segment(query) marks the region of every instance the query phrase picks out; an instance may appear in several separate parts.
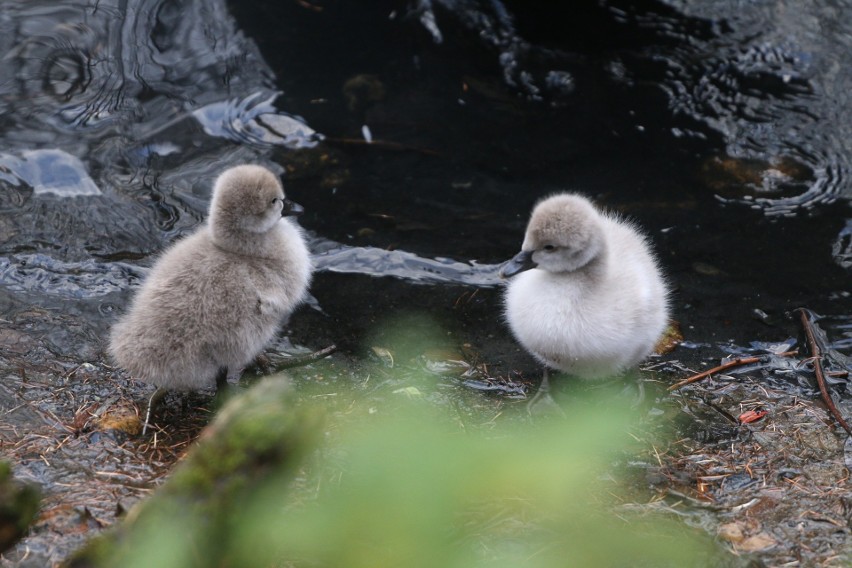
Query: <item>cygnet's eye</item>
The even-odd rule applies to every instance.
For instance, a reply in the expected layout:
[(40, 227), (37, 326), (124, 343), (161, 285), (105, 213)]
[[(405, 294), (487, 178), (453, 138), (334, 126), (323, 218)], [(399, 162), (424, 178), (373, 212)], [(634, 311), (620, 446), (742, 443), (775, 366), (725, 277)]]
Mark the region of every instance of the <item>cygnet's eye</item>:
[(547, 252), (552, 252), (557, 248), (553, 245), (549, 244), (543, 247), (543, 250)]

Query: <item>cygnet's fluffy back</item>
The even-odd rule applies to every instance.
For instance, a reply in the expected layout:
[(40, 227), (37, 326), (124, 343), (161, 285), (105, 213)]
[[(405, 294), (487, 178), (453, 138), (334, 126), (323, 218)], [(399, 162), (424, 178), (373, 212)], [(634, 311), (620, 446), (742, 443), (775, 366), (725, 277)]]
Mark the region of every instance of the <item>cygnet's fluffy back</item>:
[(286, 216), (301, 210), (286, 199), (281, 184), (273, 173), (261, 166), (246, 165), (228, 169), (215, 181), (208, 222), (166, 251), (154, 265), (126, 315), (112, 327), (110, 353), (117, 363), (137, 378), (165, 388), (190, 389), (209, 386), (220, 367), (238, 371), (251, 361), (273, 337), (283, 321), (305, 297), (311, 274), (310, 257), (300, 228)]
[(600, 211), (585, 197), (575, 194), (560, 194), (544, 199), (536, 205), (530, 219), (521, 251), (503, 270), (505, 275), (514, 276), (506, 290), (506, 316), (511, 329), (520, 343), (545, 365), (584, 378), (596, 378), (616, 375), (637, 364), (651, 353), (668, 322), (667, 287), (646, 240), (632, 224)]

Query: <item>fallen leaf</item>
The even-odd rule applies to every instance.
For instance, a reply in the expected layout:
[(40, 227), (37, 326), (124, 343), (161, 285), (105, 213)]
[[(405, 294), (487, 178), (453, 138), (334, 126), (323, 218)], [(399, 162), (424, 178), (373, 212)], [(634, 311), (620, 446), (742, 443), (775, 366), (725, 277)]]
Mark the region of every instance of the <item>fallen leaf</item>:
[(682, 342), (684, 338), (681, 331), (679, 322), (674, 321), (670, 321), (664, 333), (660, 338), (657, 343), (654, 350), (655, 353), (662, 355), (666, 354), (674, 350), (676, 346)]
[(109, 409), (100, 416), (95, 419), (94, 426), (96, 430), (103, 431), (117, 430), (133, 436), (138, 435), (142, 429), (142, 423), (140, 417), (134, 408), (120, 405)]
[(766, 416), (768, 412), (762, 410), (760, 411), (750, 410), (741, 414), (738, 418), (740, 422), (744, 424), (754, 422), (759, 420)]
[(736, 545), (737, 550), (745, 552), (754, 552), (767, 549), (777, 545), (777, 541), (765, 532), (760, 533), (747, 538)]

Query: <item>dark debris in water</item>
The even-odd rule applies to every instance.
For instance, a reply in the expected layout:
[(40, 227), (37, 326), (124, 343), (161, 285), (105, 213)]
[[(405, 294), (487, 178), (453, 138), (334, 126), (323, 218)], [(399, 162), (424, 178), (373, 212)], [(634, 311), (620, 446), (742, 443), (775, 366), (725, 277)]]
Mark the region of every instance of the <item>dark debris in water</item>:
[(510, 398), (526, 398), (527, 394), (528, 386), (509, 380), (505, 380), (490, 378), (484, 379), (465, 379), (462, 383), (465, 387), (480, 391), (491, 392), (498, 392)]

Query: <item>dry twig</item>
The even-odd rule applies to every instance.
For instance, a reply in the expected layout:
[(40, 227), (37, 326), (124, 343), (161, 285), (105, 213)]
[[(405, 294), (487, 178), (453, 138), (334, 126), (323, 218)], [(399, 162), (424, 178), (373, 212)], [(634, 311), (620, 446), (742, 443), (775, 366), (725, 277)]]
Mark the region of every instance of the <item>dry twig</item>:
[[(709, 376), (735, 367), (760, 362), (763, 357), (754, 356), (749, 357), (741, 357), (705, 371), (694, 375), (680, 381), (668, 387), (667, 391), (674, 391), (684, 386), (701, 380)], [(796, 350), (778, 353), (777, 356), (786, 357), (797, 354)]]
[(745, 357), (736, 359), (708, 370), (689, 377), (674, 384), (668, 387), (668, 391), (674, 391), (684, 386), (701, 380), (713, 374), (727, 370), (734, 367), (759, 362), (762, 358), (753, 356), (754, 357)]
[(809, 315), (809, 311), (805, 309), (800, 309), (799, 312), (802, 325), (809, 345), (810, 353), (814, 366), (814, 371), (822, 397), (831, 414), (844, 429), (852, 436), (852, 430), (834, 403), (828, 391), (822, 367), (822, 353), (816, 339)]
[(337, 346), (333, 344), (318, 351), (306, 354), (287, 357), (276, 357), (272, 362), (272, 366), (277, 370), (282, 370), (297, 367), (304, 366), (315, 361), (322, 359), (333, 353), (337, 350)]

